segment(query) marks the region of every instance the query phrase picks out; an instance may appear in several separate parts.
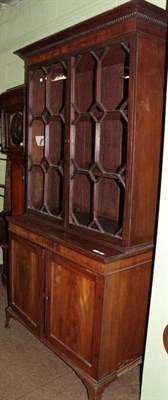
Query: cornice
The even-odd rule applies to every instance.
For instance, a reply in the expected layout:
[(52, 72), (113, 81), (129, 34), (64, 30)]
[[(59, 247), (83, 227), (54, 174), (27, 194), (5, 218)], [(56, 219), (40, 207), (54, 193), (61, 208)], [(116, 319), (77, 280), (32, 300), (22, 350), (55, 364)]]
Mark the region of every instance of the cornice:
[(97, 33), (97, 32), (112, 28), (114, 26), (119, 24), (126, 23), (130, 20), (135, 20), (138, 24), (138, 22), (142, 22), (144, 26), (140, 28), (145, 31), (145, 22), (149, 23), (152, 25), (165, 31), (167, 30), (168, 15), (166, 11), (146, 1), (142, 0), (132, 0), (120, 6), (101, 14), (82, 22), (51, 35), (27, 46), (15, 52), (19, 56), (24, 59), (43, 52), (53, 50), (57, 45), (58, 47), (64, 43), (68, 43), (74, 40), (86, 37), (91, 34)]

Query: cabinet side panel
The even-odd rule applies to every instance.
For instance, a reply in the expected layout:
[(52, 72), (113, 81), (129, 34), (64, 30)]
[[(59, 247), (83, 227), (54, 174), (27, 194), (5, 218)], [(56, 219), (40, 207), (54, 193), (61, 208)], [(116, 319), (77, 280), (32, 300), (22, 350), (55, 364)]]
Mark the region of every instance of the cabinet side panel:
[(114, 274), (106, 278), (105, 295), (102, 329), (102, 336), (100, 361), (99, 378), (101, 378), (116, 371), (142, 356), (143, 352), (147, 317), (149, 294), (151, 278), (151, 262), (148, 262), (141, 265), (133, 266), (130, 265), (130, 268)]
[(135, 123), (134, 127), (135, 131), (133, 173), (132, 207), (131, 214), (130, 246), (151, 242), (154, 238), (157, 203), (160, 160), (161, 147), (162, 127), (163, 99), (164, 89), (165, 53), (165, 43), (150, 37), (139, 35), (137, 41), (137, 81), (135, 101)]

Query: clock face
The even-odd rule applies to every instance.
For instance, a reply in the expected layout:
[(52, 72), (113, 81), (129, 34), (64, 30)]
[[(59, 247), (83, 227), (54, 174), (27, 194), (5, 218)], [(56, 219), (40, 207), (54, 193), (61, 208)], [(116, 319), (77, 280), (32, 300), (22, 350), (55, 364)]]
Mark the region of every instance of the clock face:
[(22, 144), (23, 140), (23, 118), (22, 113), (16, 113), (11, 116), (10, 125), (9, 134), (10, 132), (10, 141), (14, 146), (18, 146)]

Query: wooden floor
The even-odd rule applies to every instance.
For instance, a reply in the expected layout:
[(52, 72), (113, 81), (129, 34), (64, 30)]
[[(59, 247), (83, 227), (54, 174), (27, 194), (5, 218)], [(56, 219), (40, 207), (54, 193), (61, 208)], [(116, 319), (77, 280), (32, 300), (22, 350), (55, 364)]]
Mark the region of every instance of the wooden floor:
[[(62, 361), (19, 323), (13, 320), (9, 329), (4, 329), (5, 317), (5, 307), (7, 303), (5, 290), (0, 283), (0, 375), (0, 400), (87, 400), (87, 395), (86, 390), (82, 383), (73, 370)], [(139, 400), (139, 368), (137, 367), (128, 372), (110, 385), (105, 391), (103, 396), (103, 400)]]

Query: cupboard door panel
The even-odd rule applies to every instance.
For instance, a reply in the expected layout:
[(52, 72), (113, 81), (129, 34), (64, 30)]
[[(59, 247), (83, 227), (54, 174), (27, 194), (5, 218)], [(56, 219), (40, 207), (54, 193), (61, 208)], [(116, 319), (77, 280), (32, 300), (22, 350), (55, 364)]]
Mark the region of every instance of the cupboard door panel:
[(40, 247), (38, 247), (27, 241), (14, 235), (12, 235), (10, 239), (11, 258), (10, 259), (10, 287), (11, 285), (10, 294), (11, 297), (10, 302), (12, 308), (17, 314), (24, 324), (35, 334), (40, 335), (42, 322), (42, 312), (41, 308), (43, 295), (43, 258), (44, 254)]
[(92, 359), (92, 348), (94, 321), (95, 298), (96, 286), (95, 276), (91, 273), (81, 271), (77, 265), (68, 262), (56, 256), (49, 253), (47, 257), (46, 286), (47, 284), (46, 295), (46, 318), (45, 337), (51, 344), (57, 348), (61, 347), (61, 351), (66, 352), (69, 350), (86, 363), (91, 365)]

